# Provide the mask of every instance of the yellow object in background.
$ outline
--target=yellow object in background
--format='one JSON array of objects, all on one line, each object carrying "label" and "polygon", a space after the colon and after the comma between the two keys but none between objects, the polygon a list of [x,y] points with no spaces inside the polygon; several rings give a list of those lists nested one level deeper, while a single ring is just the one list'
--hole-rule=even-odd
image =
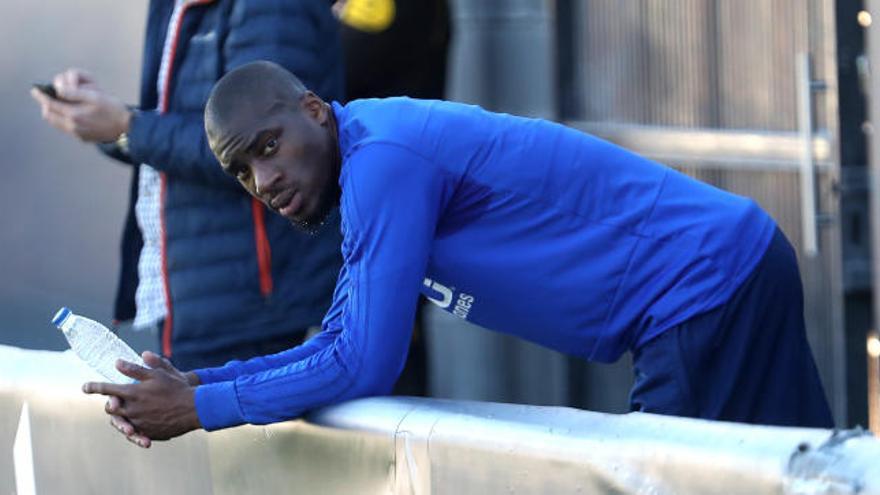
[{"label": "yellow object in background", "polygon": [[393,23],[395,16],[395,4],[394,0],[347,0],[342,7],[339,17],[342,22],[355,29],[366,32],[377,33],[385,30]]}]

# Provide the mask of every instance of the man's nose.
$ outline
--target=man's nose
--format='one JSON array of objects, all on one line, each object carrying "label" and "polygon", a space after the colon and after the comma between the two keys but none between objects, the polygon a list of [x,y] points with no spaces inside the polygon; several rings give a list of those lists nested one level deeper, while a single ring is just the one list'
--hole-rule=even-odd
[{"label": "man's nose", "polygon": [[280,173],[276,168],[266,164],[259,164],[253,166],[254,183],[255,191],[259,197],[267,194],[271,194],[275,185],[280,178]]}]

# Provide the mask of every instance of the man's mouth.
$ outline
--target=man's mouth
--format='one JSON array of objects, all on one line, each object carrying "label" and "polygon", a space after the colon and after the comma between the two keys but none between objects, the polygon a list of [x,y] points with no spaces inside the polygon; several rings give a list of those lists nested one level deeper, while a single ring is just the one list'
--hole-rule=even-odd
[{"label": "man's mouth", "polygon": [[292,218],[294,214],[298,212],[302,205],[302,197],[299,191],[295,191],[290,195],[285,194],[272,201],[272,207],[282,215],[289,218]]}]

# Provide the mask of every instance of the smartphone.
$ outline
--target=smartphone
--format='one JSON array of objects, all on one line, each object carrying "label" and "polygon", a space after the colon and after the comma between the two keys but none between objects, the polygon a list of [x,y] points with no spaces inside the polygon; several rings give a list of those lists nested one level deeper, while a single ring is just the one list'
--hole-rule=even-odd
[{"label": "smartphone", "polygon": [[51,83],[34,83],[33,86],[35,88],[45,95],[52,99],[56,100],[60,100],[54,87]]}]

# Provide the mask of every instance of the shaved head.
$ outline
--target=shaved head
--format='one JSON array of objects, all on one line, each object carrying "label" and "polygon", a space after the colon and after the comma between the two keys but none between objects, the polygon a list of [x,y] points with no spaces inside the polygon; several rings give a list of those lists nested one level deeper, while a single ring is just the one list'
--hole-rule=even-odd
[{"label": "shaved head", "polygon": [[243,65],[225,74],[215,85],[210,94],[205,109],[205,127],[210,147],[215,155],[222,164],[229,163],[234,155],[248,145],[248,136],[239,131],[245,125],[249,125],[251,120],[269,117],[280,111],[299,111],[299,102],[308,91],[301,81],[289,71],[277,64],[266,61],[258,61]]},{"label": "shaved head", "polygon": [[226,173],[236,179],[250,194],[306,232],[316,232],[340,198],[341,190],[338,182],[341,166],[335,114],[331,106],[306,88],[294,75],[279,65],[269,62],[253,62],[230,71],[215,84],[205,108],[205,128],[211,150]]}]

